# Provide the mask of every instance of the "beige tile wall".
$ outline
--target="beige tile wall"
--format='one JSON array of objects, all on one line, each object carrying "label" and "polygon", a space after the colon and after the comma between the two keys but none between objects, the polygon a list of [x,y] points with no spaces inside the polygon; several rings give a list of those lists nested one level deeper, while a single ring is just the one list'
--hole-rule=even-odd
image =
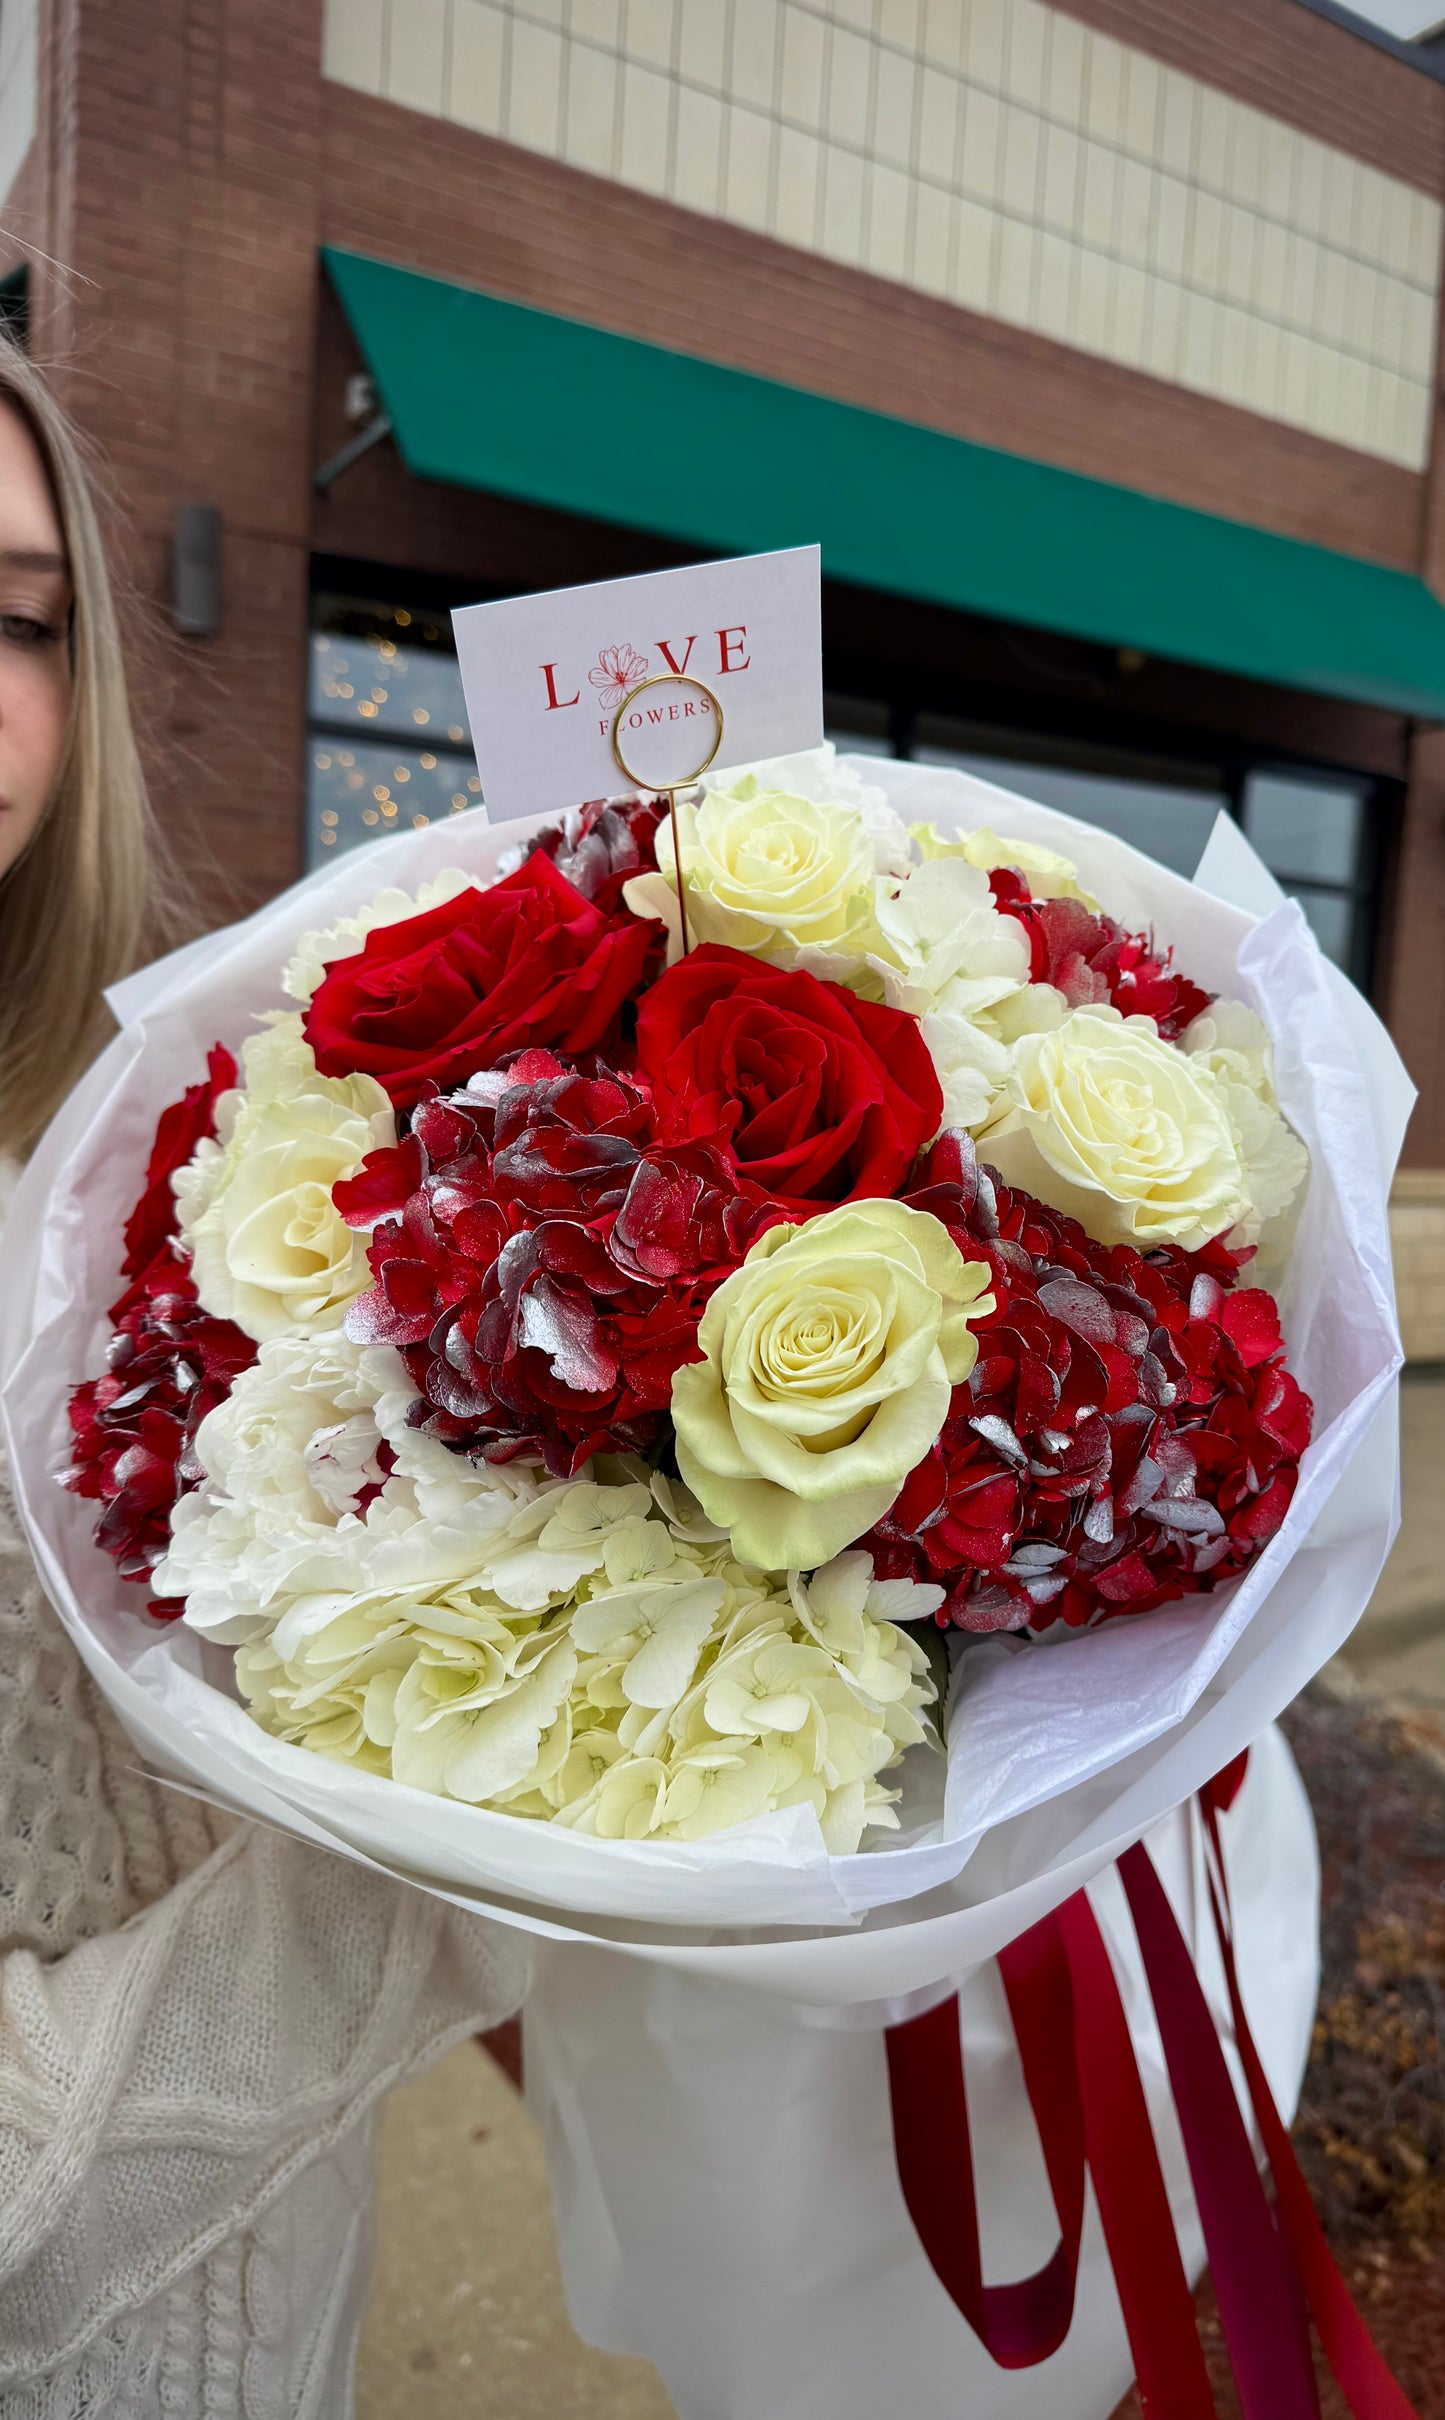
[{"label": "beige tile wall", "polygon": [[37,18],[38,0],[0,0],[0,209],[4,205],[35,130],[37,92],[36,71]]},{"label": "beige tile wall", "polygon": [[1426,459],[1441,241],[1441,207],[1412,187],[1032,0],[326,0],[326,71],[331,77],[939,296],[1415,469]]}]

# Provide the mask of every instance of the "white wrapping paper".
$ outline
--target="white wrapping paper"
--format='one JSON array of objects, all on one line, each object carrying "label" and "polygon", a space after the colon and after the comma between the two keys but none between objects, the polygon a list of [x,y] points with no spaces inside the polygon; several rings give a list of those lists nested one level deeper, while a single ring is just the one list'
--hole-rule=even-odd
[{"label": "white wrapping paper", "polygon": [[[999,2370],[941,2288],[919,2246],[901,2195],[892,2145],[884,2043],[877,2027],[842,2026],[657,1967],[569,1947],[545,1951],[525,2018],[527,2097],[544,2131],[569,2313],[588,2342],[652,2359],[684,2420],[842,2420],[889,2412],[911,2420],[1108,2420],[1133,2373],[1123,2322],[1092,2195],[1087,2206],[1073,2325],[1058,2352],[1032,2370]],[[1310,1809],[1282,1736],[1274,1729],[1254,1749],[1244,1789],[1221,1825],[1230,1869],[1240,1973],[1258,2047],[1279,2107],[1292,2112],[1308,2053],[1317,1987],[1318,1871]],[[1051,2254],[1059,2235],[996,1968],[987,1964],[962,1979],[961,2017],[985,2276],[996,2284],[1034,2272]],[[1105,1873],[1089,1889],[1116,1967],[1188,2275],[1202,2269],[1203,2248],[1156,2025],[1117,1874]],[[1151,1832],[1148,1843],[1218,2019],[1228,2028],[1228,1996],[1205,1906],[1198,1823],[1182,1809]]]},{"label": "white wrapping paper", "polygon": [[[811,2420],[875,2408],[881,2391],[909,2414],[1105,2415],[1128,2368],[1096,2236],[1084,2336],[1071,2341],[1071,2401],[1056,2386],[1066,2354],[1023,2381],[993,2370],[937,2287],[903,2217],[885,2139],[878,2026],[933,2002],[1149,1830],[1180,1903],[1189,1901],[1189,1818],[1171,1812],[1267,1727],[1347,1635],[1365,1605],[1397,1525],[1396,1330],[1385,1210],[1411,1093],[1391,1043],[1232,826],[1219,831],[1194,887],[1095,830],[959,774],[858,759],[907,819],[995,827],[1067,853],[1113,915],[1174,945],[1186,972],[1257,1007],[1274,1037],[1283,1107],[1311,1150],[1312,1176],[1281,1308],[1292,1368],[1316,1402],[1315,1434],[1285,1527],[1234,1587],[1057,1643],[972,1646],[956,1679],[947,1763],[911,1758],[898,1844],[835,1860],[802,1809],[693,1845],[605,1842],[429,1797],[267,1738],[234,1700],[227,1656],[174,1624],[159,1635],[91,1539],[92,1508],[61,1490],[70,1390],[101,1365],[120,1242],[160,1108],[194,1078],[213,1038],[237,1048],[257,1012],[283,1005],[278,976],[299,934],[350,912],[387,883],[412,887],[452,863],[487,874],[518,834],[469,816],[346,857],[251,919],[118,987],[120,1035],[66,1106],[19,1182],[7,1231],[9,1279],[0,1313],[3,1415],[19,1504],[58,1614],[143,1754],[186,1787],[530,1931],[543,1946],[529,2021],[533,2075],[561,2205],[567,2286],[583,2333],[652,2354],[688,2420]],[[1273,1988],[1253,2001],[1281,2101],[1293,2105],[1313,1999],[1313,1850],[1297,1781],[1277,1740],[1265,1749],[1230,1829],[1237,1843],[1264,1840],[1275,1881],[1242,1889],[1245,1944],[1272,1943]],[[1004,2240],[984,2239],[994,2277],[1034,2264],[1046,2252],[990,1985],[969,1984],[969,2041],[989,2077],[982,2175],[1004,2181]],[[1159,2064],[1140,2002],[1140,2038],[1158,2102]]]},{"label": "white wrapping paper", "polygon": [[[987,1954],[1182,1799],[1260,1731],[1337,1646],[1361,1611],[1392,1534],[1395,1489],[1392,1392],[1399,1351],[1390,1290],[1385,1169],[1375,1119],[1392,1121],[1383,1149],[1394,1146],[1408,1092],[1388,1037],[1321,958],[1296,907],[1281,903],[1259,923],[1103,834],[956,773],[869,761],[858,764],[908,818],[997,826],[1066,851],[1113,913],[1174,943],[1190,974],[1257,1005],[1274,1034],[1283,1106],[1311,1149],[1312,1175],[1282,1309],[1293,1369],[1316,1401],[1316,1432],[1285,1527],[1234,1587],[1045,1646],[984,1643],[967,1652],[955,1691],[946,1778],[927,1754],[909,1758],[900,1841],[847,1859],[828,1856],[811,1810],[795,1809],[695,1845],[607,1842],[439,1799],[330,1763],[260,1732],[229,1691],[229,1657],[174,1625],[159,1635],[91,1539],[92,1508],[60,1490],[70,1389],[100,1365],[123,1218],[133,1200],[159,1107],[194,1077],[206,1043],[241,1044],[258,1012],[282,1004],[278,975],[300,933],[352,909],[386,883],[412,886],[451,862],[489,873],[516,835],[469,816],[357,852],[236,927],[119,988],[123,1031],[73,1098],[20,1180],[8,1229],[30,1266],[7,1292],[4,1408],[18,1499],[57,1609],[142,1748],[181,1779],[452,1894],[540,1927],[590,1935],[801,1999],[896,2000]],[[1241,838],[1231,882],[1269,883]]]}]

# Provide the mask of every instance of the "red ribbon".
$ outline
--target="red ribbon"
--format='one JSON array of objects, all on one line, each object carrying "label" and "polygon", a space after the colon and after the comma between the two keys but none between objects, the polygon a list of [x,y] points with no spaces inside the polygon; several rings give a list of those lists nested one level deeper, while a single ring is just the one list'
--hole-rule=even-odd
[{"label": "red ribbon", "polygon": [[[1052,2256],[1033,2276],[995,2287],[983,2281],[957,1998],[886,2032],[895,2141],[904,2201],[939,2280],[1000,2367],[1031,2367],[1057,2350],[1069,2332],[1076,2293],[1086,2165],[1093,2183],[1146,2414],[1153,2420],[1213,2420],[1216,2412],[1124,2008],[1106,1946],[1086,1894],[1080,1893],[1003,1951],[999,1961],[1061,2234]],[[1308,2329],[1311,2316],[1355,2420],[1417,2420],[1369,2335],[1331,2256],[1251,2037],[1240,1996],[1217,1822],[1244,1778],[1239,1758],[1199,1798],[1214,1863],[1208,1885],[1232,2007],[1235,2040],[1277,2196],[1270,2212],[1214,2022],[1177,1921],[1145,1848],[1136,1844],[1119,1865],[1161,2034],[1230,2357],[1246,2420],[1320,2420]]]}]

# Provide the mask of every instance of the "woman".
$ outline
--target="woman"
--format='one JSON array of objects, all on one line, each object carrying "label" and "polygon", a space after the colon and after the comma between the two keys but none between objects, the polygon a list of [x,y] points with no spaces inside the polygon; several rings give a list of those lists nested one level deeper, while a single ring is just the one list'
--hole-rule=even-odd
[{"label": "woman", "polygon": [[[387,2088],[460,2037],[510,2013],[526,1979],[513,1936],[284,1837],[237,1824],[145,1776],[41,1592],[0,1472],[0,2407],[7,2419],[226,2420],[337,2420],[350,2411],[356,2334],[366,2282],[373,2121]],[[12,1170],[103,1036],[102,986],[126,969],[141,940],[148,833],[112,601],[85,473],[73,438],[39,378],[13,345],[0,339],[0,1145]]]}]

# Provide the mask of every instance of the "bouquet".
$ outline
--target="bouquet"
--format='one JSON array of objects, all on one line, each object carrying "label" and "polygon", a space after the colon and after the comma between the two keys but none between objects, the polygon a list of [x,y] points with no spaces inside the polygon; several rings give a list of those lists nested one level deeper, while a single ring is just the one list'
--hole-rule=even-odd
[{"label": "bouquet", "polygon": [[[1190,885],[1103,834],[957,773],[820,754],[711,777],[694,804],[596,803],[518,833],[471,815],[371,846],[114,994],[121,1032],[42,1142],[16,1193],[3,1407],[18,1501],[51,1595],[99,1685],[154,1763],[190,1788],[530,1931],[542,1946],[527,2039],[563,2216],[564,2269],[584,2333],[651,2353],[688,2413],[813,2420],[851,2379],[919,2407],[959,2362],[953,2306],[923,2326],[882,2149],[879,2027],[932,2006],[1148,1833],[1188,1902],[1192,1835],[1174,1810],[1266,1729],[1363,1611],[1395,1524],[1394,1325],[1384,1201],[1410,1093],[1386,1038],[1229,826]],[[1295,1943],[1294,1985],[1276,1995],[1278,2090],[1309,2035],[1308,1838],[1286,1767],[1257,1761],[1257,1900],[1275,1962]],[[772,2286],[812,2211],[818,2254],[783,2311]],[[1128,2376],[1113,2318],[1098,2337],[1101,2413]],[[970,2053],[997,2021],[964,1993]]]},{"label": "bouquet", "polygon": [[302,938],[280,981],[290,1000],[163,1110],[125,1242],[105,1371],[74,1391],[70,1487],[100,1505],[96,1538],[162,1617],[233,1647],[240,1698],[274,1738],[420,1790],[608,1839],[694,1841],[784,1809],[810,1810],[832,1855],[898,1823],[907,1755],[935,1750],[941,1636],[1050,1633],[1130,1617],[1237,1578],[1281,1529],[1310,1433],[1311,1406],[1287,1367],[1275,1299],[1249,1275],[1296,1209],[1309,1159],[1279,1108],[1268,1030],[1241,1001],[1214,996],[1085,893],[1066,858],[990,831],[908,830],[883,797],[823,755],[721,779],[678,817],[693,948],[687,953],[655,807],[591,805],[539,836],[514,869],[489,882],[460,868]]}]

